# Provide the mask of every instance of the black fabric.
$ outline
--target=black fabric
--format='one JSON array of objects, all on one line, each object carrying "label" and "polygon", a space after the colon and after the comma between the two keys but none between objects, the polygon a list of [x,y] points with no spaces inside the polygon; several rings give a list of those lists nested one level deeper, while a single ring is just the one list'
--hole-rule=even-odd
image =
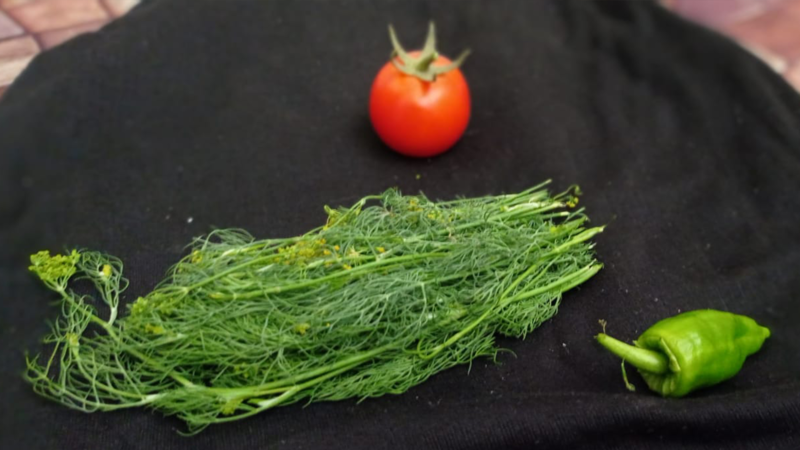
[{"label": "black fabric", "polygon": [[[0,446],[11,449],[326,448],[359,449],[696,448],[739,449],[800,447],[800,310],[800,96],[763,64],[722,37],[686,23],[651,2],[541,1],[262,1],[165,0],[145,2],[124,19],[37,57],[0,102],[0,359],[3,408]],[[212,427],[192,439],[177,435],[182,423],[145,409],[85,415],[37,397],[22,380],[23,350],[37,351],[48,319],[58,315],[51,295],[26,271],[27,255],[42,248],[89,247],[122,257],[131,282],[127,302],[150,290],[191,239],[216,227],[243,227],[259,237],[294,235],[321,224],[324,204],[341,205],[392,186],[440,199],[522,190],[550,177],[557,191],[577,182],[586,194],[581,201],[596,224],[610,224],[596,245],[605,269],[594,279],[565,296],[559,314],[523,341],[500,341],[516,354],[449,370],[400,396],[283,407],[244,421]],[[437,21],[442,52],[453,55],[467,45],[475,51],[464,67],[473,94],[473,117],[465,137],[451,152],[430,160],[409,160],[387,150],[372,133],[366,114],[370,82],[389,54],[386,24],[393,21],[405,44],[422,43],[428,19]],[[648,392],[639,375],[631,375],[638,392],[624,390],[618,362],[591,339],[605,318],[613,335],[630,340],[657,320],[686,310],[709,307],[750,315],[773,330],[773,336],[733,380],[682,399],[662,399]]]}]

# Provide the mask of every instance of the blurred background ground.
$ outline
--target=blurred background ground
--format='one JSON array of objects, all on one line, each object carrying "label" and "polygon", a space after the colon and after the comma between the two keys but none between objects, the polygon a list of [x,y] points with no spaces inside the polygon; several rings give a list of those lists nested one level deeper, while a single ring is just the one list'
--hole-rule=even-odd
[{"label": "blurred background ground", "polygon": [[[92,32],[126,13],[141,0],[0,0],[0,96],[38,53],[56,46],[83,33]],[[800,0],[660,0],[664,6],[689,19],[727,35],[758,56],[800,91]]]}]

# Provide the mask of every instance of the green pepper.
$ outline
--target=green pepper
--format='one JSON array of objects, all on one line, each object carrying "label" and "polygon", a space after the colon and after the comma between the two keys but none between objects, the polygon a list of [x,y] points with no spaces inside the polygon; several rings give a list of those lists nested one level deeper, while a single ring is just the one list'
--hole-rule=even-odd
[{"label": "green pepper", "polygon": [[659,321],[648,329],[631,346],[601,332],[595,337],[602,346],[623,359],[623,376],[625,361],[636,367],[650,389],[664,396],[681,397],[697,389],[717,384],[734,376],[739,372],[747,356],[757,352],[770,334],[770,330],[758,324],[751,318],[727,312],[708,309],[687,312]]}]

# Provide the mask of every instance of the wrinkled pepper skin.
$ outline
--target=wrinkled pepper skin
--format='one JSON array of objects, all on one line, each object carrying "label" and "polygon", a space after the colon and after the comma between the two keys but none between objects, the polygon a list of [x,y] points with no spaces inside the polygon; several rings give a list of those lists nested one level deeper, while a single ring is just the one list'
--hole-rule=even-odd
[{"label": "wrinkled pepper skin", "polygon": [[[695,390],[720,383],[738,374],[747,356],[758,351],[770,333],[769,329],[760,325],[748,317],[727,312],[707,309],[687,312],[659,321],[648,329],[630,346],[604,334],[597,335],[598,342],[637,368],[650,389],[664,396],[681,397]],[[660,354],[661,362],[657,362]]]}]

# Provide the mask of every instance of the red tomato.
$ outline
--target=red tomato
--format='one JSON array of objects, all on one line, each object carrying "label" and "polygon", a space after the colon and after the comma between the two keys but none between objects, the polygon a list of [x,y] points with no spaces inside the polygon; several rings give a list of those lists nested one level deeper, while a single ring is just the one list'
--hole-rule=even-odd
[{"label": "red tomato", "polygon": [[[469,122],[471,106],[469,89],[462,72],[457,68],[436,76],[435,81],[427,81],[402,72],[390,61],[379,71],[372,85],[369,108],[372,125],[383,142],[396,151],[407,156],[424,158],[433,156],[444,152],[453,146],[463,135]],[[452,63],[447,57],[438,56],[431,65],[442,66]],[[408,52],[410,57],[418,57],[420,51]]]}]

